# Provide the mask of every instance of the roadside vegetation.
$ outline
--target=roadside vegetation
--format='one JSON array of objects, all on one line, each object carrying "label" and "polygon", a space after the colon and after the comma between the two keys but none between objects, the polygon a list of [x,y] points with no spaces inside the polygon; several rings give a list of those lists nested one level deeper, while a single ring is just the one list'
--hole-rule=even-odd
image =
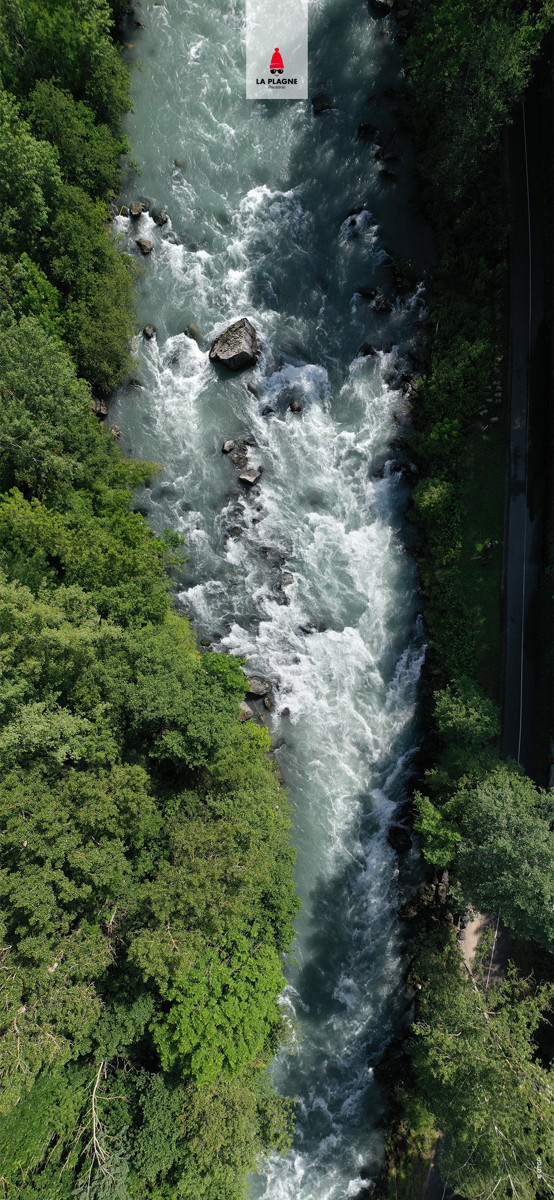
[{"label": "roadside vegetation", "polygon": [[[493,402],[504,390],[508,221],[502,139],[513,105],[524,91],[554,16],[552,3],[505,0],[499,6],[473,0],[429,0],[414,7],[412,30],[406,48],[407,69],[414,99],[413,118],[422,199],[438,240],[439,262],[430,285],[430,365],[415,394],[412,448],[422,475],[414,491],[412,517],[421,532],[421,571],[429,649],[425,680],[427,736],[426,762],[416,803],[416,828],[422,837],[424,857],[447,887],[447,901],[437,910],[435,888],[422,888],[410,978],[416,997],[416,1017],[379,1191],[397,1199],[422,1190],[431,1150],[440,1147],[439,1166],[443,1183],[468,1200],[551,1195],[554,1190],[554,1078],[552,1070],[552,948],[554,944],[554,793],[538,787],[515,763],[500,761],[501,583],[505,464],[505,405]],[[490,984],[489,953],[469,971],[460,954],[454,923],[469,907],[502,918],[511,931],[517,968],[509,965],[504,982]]]},{"label": "roadside vegetation", "polygon": [[295,903],[288,802],[268,752],[267,731],[238,719],[247,681],[237,660],[210,653],[199,655],[188,623],[171,611],[168,572],[183,559],[179,536],[156,537],[132,506],[135,488],[150,479],[156,467],[122,457],[110,430],[94,416],[92,388],[104,395],[125,373],[133,316],[133,266],[112,241],[108,205],[118,186],[118,158],[128,148],[119,123],[129,103],[129,79],[111,35],[114,14],[106,0],[0,0],[0,306],[3,314],[0,342],[0,656],[1,863],[0,1194],[7,1200],[144,1200],[241,1200],[247,1175],[264,1151],[287,1147],[291,1122],[289,1105],[274,1094],[265,1068],[287,1032],[278,999],[283,986],[281,955],[291,941]]}]

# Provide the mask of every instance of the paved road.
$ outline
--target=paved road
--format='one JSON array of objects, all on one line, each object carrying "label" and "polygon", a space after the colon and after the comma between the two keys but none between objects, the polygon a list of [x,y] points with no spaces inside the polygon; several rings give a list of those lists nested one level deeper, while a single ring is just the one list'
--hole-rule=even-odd
[{"label": "paved road", "polygon": [[529,120],[523,103],[510,133],[509,147],[511,212],[510,268],[511,279],[510,432],[504,566],[505,637],[503,755],[522,763],[531,774],[537,774],[535,727],[536,723],[535,700],[537,695],[536,662],[537,650],[533,614],[542,554],[542,528],[541,505],[535,500],[543,489],[537,487],[533,433],[533,415],[540,399],[534,392],[533,356],[543,316],[544,275],[543,270],[536,157],[531,153]]}]

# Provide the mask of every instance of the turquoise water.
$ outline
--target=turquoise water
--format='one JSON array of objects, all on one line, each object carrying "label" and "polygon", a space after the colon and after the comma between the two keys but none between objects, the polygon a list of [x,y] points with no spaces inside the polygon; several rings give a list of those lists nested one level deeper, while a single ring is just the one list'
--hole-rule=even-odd
[{"label": "turquoise water", "polygon": [[[243,6],[223,0],[219,7],[178,0],[158,6],[143,1],[134,12],[146,29],[127,26],[130,59],[138,62],[128,130],[141,175],[129,174],[122,201],[144,197],[170,215],[162,229],[147,215],[115,220],[124,246],[137,256],[134,237],[145,235],[155,244],[139,280],[140,320],[156,325],[156,339],[137,338],[135,380],[114,395],[109,416],[121,430],[121,448],[162,464],[161,474],[138,500],[156,530],[168,526],[186,533],[190,560],[177,588],[177,603],[193,620],[200,639],[247,658],[249,668],[275,683],[273,711],[262,709],[293,804],[298,886],[303,904],[283,1002],[296,1019],[295,1051],[273,1064],[277,1088],[299,1098],[295,1147],[286,1159],[272,1160],[252,1184],[258,1200],[341,1200],[369,1189],[382,1153],[382,1099],[372,1068],[406,1011],[397,857],[386,842],[387,826],[406,797],[416,746],[417,683],[423,655],[415,566],[404,545],[403,515],[410,491],[391,445],[410,420],[401,380],[421,346],[425,319],[423,272],[430,249],[413,203],[409,148],[395,130],[395,99],[382,93],[403,83],[398,47],[363,5],[334,0],[310,5],[310,92],[325,89],[336,107],[315,118],[309,102],[248,102],[244,97]],[[234,376],[212,366],[206,352],[217,333],[242,315],[254,322],[263,351],[256,369]],[[259,486],[246,493],[221,442],[248,437],[248,463],[265,468]],[[387,254],[413,259],[420,282],[400,297],[395,291]],[[374,158],[376,146],[355,136],[360,121],[372,121],[391,155],[388,179]],[[391,310],[377,312],[357,288],[380,288]],[[199,343],[184,334],[190,322],[200,329]],[[358,354],[368,341],[377,353]]]}]

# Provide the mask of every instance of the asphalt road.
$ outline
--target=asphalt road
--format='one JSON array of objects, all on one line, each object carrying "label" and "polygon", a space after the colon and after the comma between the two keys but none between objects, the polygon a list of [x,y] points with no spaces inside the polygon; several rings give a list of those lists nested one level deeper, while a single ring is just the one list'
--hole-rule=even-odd
[{"label": "asphalt road", "polygon": [[533,365],[543,319],[544,276],[543,239],[541,235],[537,157],[533,152],[528,112],[522,103],[510,132],[509,153],[511,208],[510,266],[511,282],[510,423],[504,566],[504,602],[505,626],[503,755],[523,764],[528,772],[536,777],[542,774],[537,759],[537,630],[534,614],[543,550],[543,510],[542,506],[544,458],[536,446],[540,423],[534,419],[549,401],[543,391],[546,379],[542,372],[534,370]]}]

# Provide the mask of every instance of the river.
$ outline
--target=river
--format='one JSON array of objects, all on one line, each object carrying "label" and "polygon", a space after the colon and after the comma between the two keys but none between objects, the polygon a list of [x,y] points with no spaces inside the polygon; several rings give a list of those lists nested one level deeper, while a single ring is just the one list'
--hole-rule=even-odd
[{"label": "river", "polygon": [[[138,65],[133,73],[134,110],[126,124],[141,175],[129,169],[121,202],[144,197],[170,216],[160,228],[149,214],[114,221],[123,246],[139,259],[134,239],[142,234],[154,243],[138,283],[140,323],[156,326],[156,338],[137,337],[135,378],[113,396],[109,418],[121,429],[121,450],[161,463],[161,474],[138,502],[156,530],[168,526],[186,534],[190,562],[177,586],[176,604],[192,618],[200,640],[247,658],[247,668],[275,682],[273,710],[262,709],[292,801],[301,908],[284,1001],[296,1018],[295,1050],[273,1064],[277,1089],[298,1097],[297,1129],[292,1153],[270,1163],[252,1182],[256,1200],[339,1200],[360,1195],[378,1168],[382,1147],[383,1098],[372,1068],[406,1014],[398,858],[387,841],[388,826],[405,799],[417,744],[417,686],[424,651],[417,609],[417,572],[405,543],[404,515],[410,489],[392,446],[410,416],[401,381],[421,347],[426,315],[422,279],[430,248],[415,205],[409,146],[398,129],[395,90],[402,86],[401,56],[383,21],[371,18],[364,3],[328,0],[310,5],[310,94],[325,89],[335,107],[315,117],[309,101],[255,102],[244,99],[243,4],[170,0],[158,6],[142,0],[126,25],[127,57]],[[253,321],[263,343],[262,357],[254,370],[235,376],[211,365],[206,352],[217,333],[242,315]],[[220,451],[225,438],[256,441],[245,448],[252,466],[264,465],[261,484],[247,493],[238,482],[237,467]],[[412,287],[398,296],[390,266],[390,253],[416,265]],[[376,126],[390,159],[376,162],[374,138],[356,136],[362,121]],[[357,289],[379,288],[386,303],[376,306]],[[199,328],[199,343],[184,333],[190,322]]]}]

